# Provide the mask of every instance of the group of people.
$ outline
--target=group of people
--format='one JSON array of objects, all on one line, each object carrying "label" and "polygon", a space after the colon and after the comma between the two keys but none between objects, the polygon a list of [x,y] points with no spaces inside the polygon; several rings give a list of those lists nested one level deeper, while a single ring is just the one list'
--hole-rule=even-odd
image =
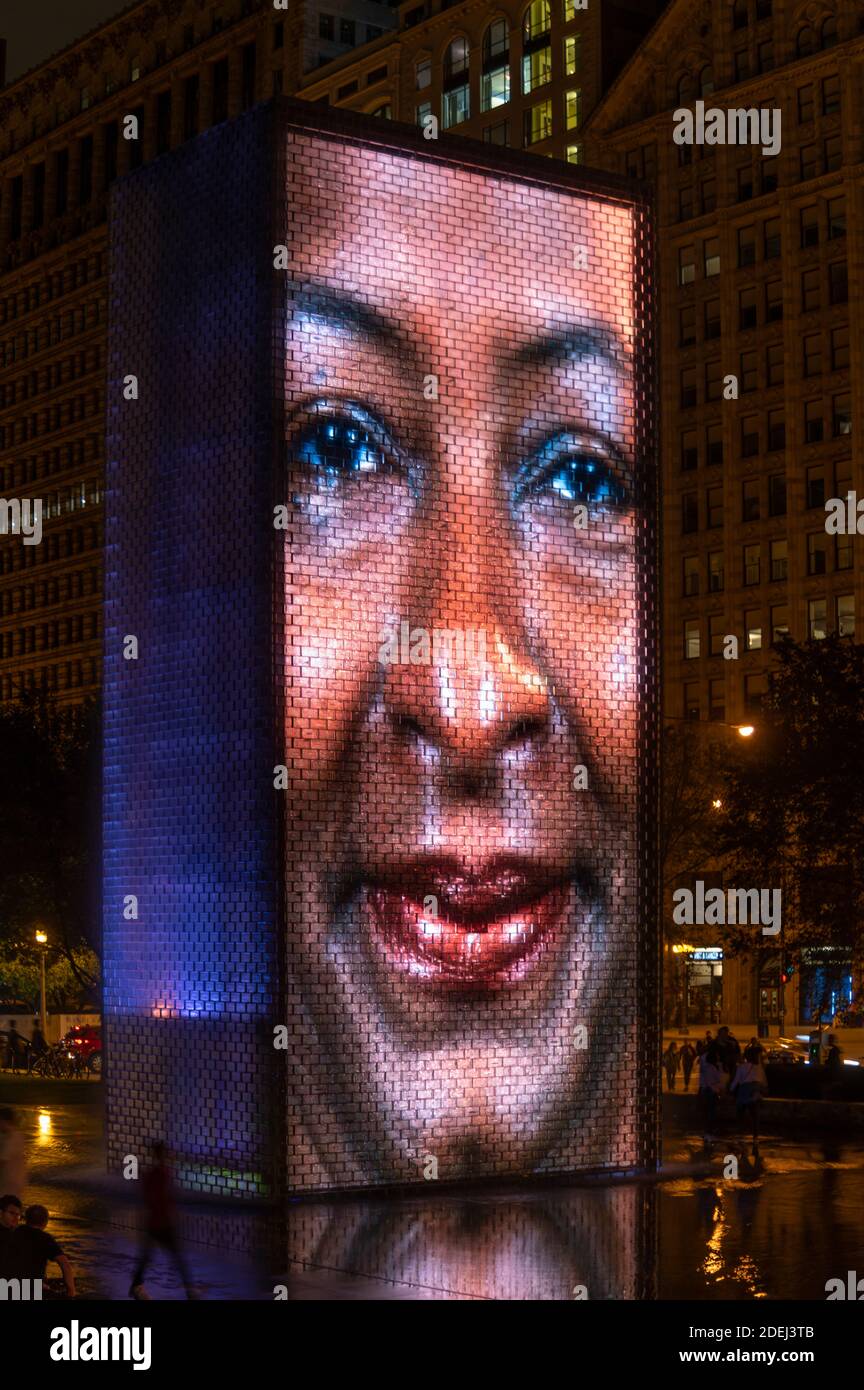
[{"label": "group of people", "polygon": [[673,1038],[662,1057],[669,1091],[674,1091],[679,1066],[684,1079],[684,1089],[688,1091],[694,1066],[698,1063],[698,1093],[702,1104],[704,1137],[706,1144],[713,1141],[720,1095],[726,1090],[735,1097],[738,1122],[752,1128],[753,1150],[757,1153],[759,1104],[767,1089],[767,1078],[763,1063],[764,1049],[757,1038],[752,1038],[743,1053],[739,1042],[725,1025],[719,1028],[715,1038],[709,1030],[694,1046],[687,1040],[680,1049]]},{"label": "group of people", "polygon": [[[71,1263],[58,1242],[46,1230],[49,1219],[48,1209],[39,1204],[24,1205],[19,1194],[24,1192],[27,1184],[24,1138],[11,1108],[0,1106],[0,1194],[0,1239],[0,1279],[42,1280],[42,1299],[76,1297],[76,1285]],[[173,1179],[167,1147],[161,1141],[152,1144],[152,1161],[142,1174],[140,1190],[146,1210],[141,1245],[129,1288],[129,1296],[137,1300],[150,1300],[144,1282],[145,1272],[156,1249],[161,1249],[173,1260],[189,1299],[198,1296],[182,1251],[177,1225]],[[60,1267],[61,1279],[46,1279],[46,1268],[51,1261]]]},{"label": "group of people", "polygon": [[[30,1204],[25,1209],[19,1194],[27,1187],[24,1137],[17,1125],[15,1114],[11,1108],[1,1107],[0,1112],[0,1192],[5,1193],[0,1198],[0,1278],[42,1280],[42,1298],[58,1296],[75,1297],[75,1280],[70,1262],[57,1241],[46,1230],[49,1218],[48,1210],[40,1204]],[[55,1282],[46,1278],[46,1267],[49,1262],[55,1262],[60,1268],[62,1279]]]},{"label": "group of people", "polygon": [[34,1023],[29,1039],[19,1032],[15,1019],[10,1019],[5,1036],[0,1033],[0,1039],[3,1045],[0,1051],[5,1069],[14,1072],[31,1070],[34,1062],[47,1050],[48,1045],[38,1022]]}]

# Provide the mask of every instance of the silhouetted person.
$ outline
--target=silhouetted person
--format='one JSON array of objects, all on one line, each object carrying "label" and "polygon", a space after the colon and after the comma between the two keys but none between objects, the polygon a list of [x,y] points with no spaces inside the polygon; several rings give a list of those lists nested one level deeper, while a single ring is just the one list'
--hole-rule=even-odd
[{"label": "silhouetted person", "polygon": [[695,1050],[690,1042],[686,1041],[680,1051],[680,1060],[684,1083],[685,1091],[689,1091],[690,1080],[693,1068],[697,1055]]},{"label": "silhouetted person", "polygon": [[24,1042],[22,1035],[18,1032],[16,1023],[13,1018],[9,1023],[6,1042],[7,1046],[7,1065],[13,1072],[17,1072],[23,1049]]},{"label": "silhouetted person", "polygon": [[168,1150],[162,1142],[157,1141],[152,1146],[153,1164],[145,1171],[142,1181],[142,1192],[146,1210],[145,1223],[139,1260],[129,1289],[130,1297],[145,1301],[149,1296],[143,1286],[144,1275],[155,1246],[160,1246],[172,1257],[186,1291],[187,1298],[195,1298],[195,1294],[181,1250],[177,1228],[173,1186],[173,1177],[168,1161]]},{"label": "silhouetted person", "polygon": [[[25,1212],[25,1224],[16,1230],[12,1244],[17,1277],[46,1281],[46,1265],[50,1260],[60,1267],[66,1296],[73,1298],[76,1292],[74,1276],[70,1262],[57,1241],[46,1230],[49,1214],[46,1208],[40,1205],[30,1205]],[[43,1289],[43,1295],[50,1298],[53,1292],[49,1286]]]},{"label": "silhouetted person", "polygon": [[663,1064],[666,1072],[667,1086],[670,1091],[675,1089],[675,1080],[679,1064],[679,1056],[676,1043],[673,1038],[663,1055]]},{"label": "silhouetted person", "polygon": [[758,1121],[759,1107],[763,1092],[767,1087],[767,1079],[761,1061],[761,1052],[759,1047],[747,1047],[742,1060],[737,1067],[734,1078],[731,1083],[730,1090],[736,1097],[736,1111],[740,1121],[748,1120],[752,1121],[753,1153],[758,1153]]},{"label": "silhouetted person", "polygon": [[718,1101],[723,1085],[723,1073],[720,1054],[716,1044],[712,1044],[702,1055],[699,1060],[699,1094],[702,1101],[704,1118],[703,1123],[705,1143],[713,1141]]},{"label": "silhouetted person", "polygon": [[14,1110],[3,1106],[0,1110],[0,1191],[23,1193],[27,1183],[24,1136],[18,1128]]},{"label": "silhouetted person", "polygon": [[11,1193],[0,1197],[0,1278],[8,1278],[15,1277],[15,1267],[12,1241],[22,1216],[22,1204],[19,1198]]},{"label": "silhouetted person", "polygon": [[32,1069],[33,1064],[47,1049],[47,1042],[43,1033],[42,1033],[40,1024],[35,1022],[31,1034],[28,1057],[28,1071]]}]

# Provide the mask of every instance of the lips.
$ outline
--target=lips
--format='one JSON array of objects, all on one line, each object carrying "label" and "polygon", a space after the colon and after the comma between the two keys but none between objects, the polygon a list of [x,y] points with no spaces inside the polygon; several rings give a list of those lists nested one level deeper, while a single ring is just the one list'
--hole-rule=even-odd
[{"label": "lips", "polygon": [[418,864],[406,873],[367,882],[365,892],[372,929],[392,968],[404,971],[417,980],[453,988],[488,989],[518,982],[537,963],[553,930],[562,918],[570,880],[499,862],[474,875],[456,868]]}]

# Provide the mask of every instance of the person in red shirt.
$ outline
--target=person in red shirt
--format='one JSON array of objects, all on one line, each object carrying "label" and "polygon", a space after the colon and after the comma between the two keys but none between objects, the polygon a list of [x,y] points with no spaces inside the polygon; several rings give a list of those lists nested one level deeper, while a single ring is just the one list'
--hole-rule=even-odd
[{"label": "person in red shirt", "polygon": [[139,1260],[129,1290],[130,1296],[138,1300],[146,1300],[150,1298],[143,1284],[145,1271],[156,1246],[162,1247],[172,1258],[185,1288],[187,1298],[195,1298],[196,1294],[190,1279],[188,1268],[180,1246],[173,1189],[173,1176],[169,1165],[167,1148],[160,1140],[152,1145],[153,1164],[145,1171],[142,1180],[142,1190],[146,1211],[146,1217]]}]

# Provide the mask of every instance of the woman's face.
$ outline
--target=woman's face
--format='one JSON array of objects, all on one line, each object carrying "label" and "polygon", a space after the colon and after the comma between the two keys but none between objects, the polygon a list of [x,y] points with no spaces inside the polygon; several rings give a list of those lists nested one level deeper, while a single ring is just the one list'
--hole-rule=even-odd
[{"label": "woman's face", "polygon": [[285,761],[289,771],[286,864],[294,1057],[289,1140],[291,1182],[297,1189],[633,1162],[632,1082],[636,904],[635,816],[637,643],[632,350],[632,214],[627,208],[300,134],[290,137],[287,216],[292,268],[286,350]]}]

